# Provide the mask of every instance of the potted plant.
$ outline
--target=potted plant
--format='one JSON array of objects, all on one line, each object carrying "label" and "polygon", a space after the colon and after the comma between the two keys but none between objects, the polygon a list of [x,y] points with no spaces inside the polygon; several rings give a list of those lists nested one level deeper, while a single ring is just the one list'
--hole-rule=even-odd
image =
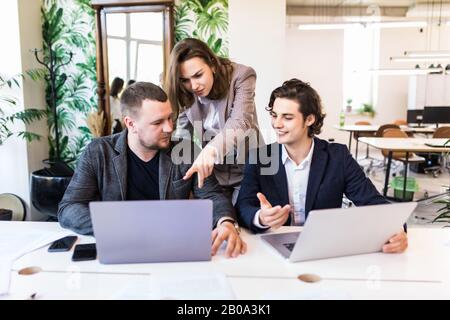
[{"label": "potted plant", "polygon": [[[61,69],[72,61],[73,54],[56,41],[64,30],[63,27],[63,8],[57,9],[56,3],[53,3],[47,15],[42,9],[43,27],[43,34],[44,50],[33,50],[36,59],[43,67],[35,77],[35,80],[45,80],[47,84],[46,93],[46,98],[47,108],[49,115],[48,119],[50,152],[49,158],[43,161],[47,167],[33,172],[31,176],[31,201],[34,207],[42,213],[47,215],[49,221],[57,221],[57,215],[58,205],[62,198],[74,172],[68,163],[67,159],[63,159],[62,154],[68,143],[68,136],[63,136],[61,132],[61,121],[62,115],[59,106],[63,97],[57,93],[59,88],[63,87],[68,78],[67,74]],[[42,58],[39,56],[42,51]]]},{"label": "potted plant", "polygon": [[[34,140],[38,140],[42,137],[35,133],[24,130],[25,131],[16,131],[13,127],[16,122],[21,122],[26,125],[28,125],[34,121],[39,120],[47,116],[46,110],[42,110],[31,108],[21,111],[13,111],[13,109],[17,104],[17,98],[3,94],[0,94],[0,146],[9,138],[13,136],[24,138],[28,143]],[[0,76],[0,91],[5,88],[11,89],[15,86],[20,87],[19,79],[24,76],[20,75],[17,75],[6,79]]]},{"label": "potted plant", "polygon": [[[30,124],[36,120],[39,120],[47,116],[46,110],[31,108],[19,111],[13,110],[17,105],[18,101],[16,97],[6,94],[4,89],[14,89],[14,87],[20,88],[20,78],[25,78],[20,74],[8,78],[0,76],[0,148],[5,142],[5,141],[12,137],[17,137],[22,138],[29,142],[36,140],[40,140],[41,136],[35,133],[26,130],[26,125]],[[13,211],[5,208],[0,208],[0,220],[11,220],[13,216]],[[25,126],[25,130],[17,129],[16,126],[17,123],[21,123]],[[25,219],[25,211],[23,211],[23,219]]]},{"label": "potted plant", "polygon": [[352,99],[347,99],[346,111],[347,113],[351,113],[352,111],[352,105],[351,105],[353,101]]},{"label": "potted plant", "polygon": [[434,201],[434,203],[441,204],[442,204],[442,206],[437,212],[438,214],[436,218],[434,218],[433,223],[438,222],[444,222],[449,223],[448,227],[449,225],[450,227],[450,195],[446,195],[448,196],[446,198]]},{"label": "potted plant", "polygon": [[376,113],[374,109],[372,104],[368,103],[364,103],[360,109],[359,110],[359,114],[366,115],[367,115],[373,118],[374,117]]}]

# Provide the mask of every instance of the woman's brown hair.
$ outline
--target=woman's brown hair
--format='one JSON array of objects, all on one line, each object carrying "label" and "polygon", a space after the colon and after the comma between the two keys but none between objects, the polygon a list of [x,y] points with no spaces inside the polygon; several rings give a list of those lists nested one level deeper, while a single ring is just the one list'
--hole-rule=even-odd
[{"label": "woman's brown hair", "polygon": [[194,103],[194,95],[184,88],[180,80],[180,64],[188,60],[197,57],[202,59],[211,69],[215,70],[214,75],[214,82],[211,91],[207,97],[213,100],[222,99],[228,94],[231,82],[231,78],[233,70],[232,64],[230,60],[225,58],[219,57],[203,42],[197,39],[191,38],[186,38],[176,44],[171,53],[169,62],[169,66],[165,84],[165,88],[174,111],[177,116],[184,108],[188,108]]}]

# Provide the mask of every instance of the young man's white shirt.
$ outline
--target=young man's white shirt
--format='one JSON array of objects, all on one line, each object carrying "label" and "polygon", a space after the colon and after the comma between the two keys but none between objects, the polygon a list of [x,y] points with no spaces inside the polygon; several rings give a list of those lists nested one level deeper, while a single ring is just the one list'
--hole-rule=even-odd
[{"label": "young man's white shirt", "polygon": [[[298,165],[291,159],[284,145],[282,145],[282,152],[281,159],[286,171],[289,199],[289,203],[291,207],[291,225],[303,225],[306,219],[305,206],[307,189],[311,164],[314,148],[314,140],[312,140],[311,148],[306,158]],[[260,228],[269,228],[260,224],[259,220],[260,210],[258,210],[254,217],[253,224]]]}]

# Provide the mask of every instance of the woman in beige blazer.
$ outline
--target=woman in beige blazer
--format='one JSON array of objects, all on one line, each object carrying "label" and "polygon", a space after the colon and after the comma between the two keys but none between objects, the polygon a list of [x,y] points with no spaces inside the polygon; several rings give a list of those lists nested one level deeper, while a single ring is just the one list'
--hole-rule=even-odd
[{"label": "woman in beige blazer", "polygon": [[255,93],[256,72],[250,67],[235,63],[225,58],[216,56],[204,42],[196,39],[188,38],[177,43],[171,53],[166,85],[170,101],[178,116],[177,127],[175,136],[179,138],[190,138],[202,149],[184,178],[189,179],[194,173],[198,174],[200,188],[204,179],[213,173],[223,188],[225,193],[234,203],[236,199],[243,173],[243,169],[249,148],[257,148],[261,142],[254,99]]}]

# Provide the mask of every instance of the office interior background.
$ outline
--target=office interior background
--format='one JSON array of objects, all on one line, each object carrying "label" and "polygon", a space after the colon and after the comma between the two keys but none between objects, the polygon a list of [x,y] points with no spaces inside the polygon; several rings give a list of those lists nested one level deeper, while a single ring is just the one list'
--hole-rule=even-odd
[{"label": "office interior background", "polygon": [[[174,19],[175,39],[195,34],[213,44],[220,42],[217,52],[241,63],[252,66],[257,71],[256,104],[260,126],[267,143],[275,140],[266,108],[271,91],[285,80],[295,77],[310,83],[320,94],[327,114],[320,138],[349,145],[349,131],[339,130],[336,126],[341,124],[352,125],[361,121],[376,126],[409,120],[411,125],[420,125],[420,121],[408,119],[408,113],[429,106],[447,107],[439,122],[448,120],[450,101],[450,9],[449,1],[421,1],[403,0],[375,1],[326,1],[312,0],[240,1],[231,0],[218,5],[220,14],[212,18],[211,26],[198,24],[195,18],[202,8],[192,9],[188,1],[179,1]],[[95,135],[107,133],[93,133],[88,120],[90,115],[98,111],[96,60],[95,13],[88,1],[8,1],[2,2],[1,37],[4,49],[0,61],[1,76],[5,81],[16,76],[19,85],[1,85],[2,97],[10,97],[18,101],[14,107],[2,103],[2,116],[29,109],[46,109],[46,87],[49,91],[50,80],[31,78],[30,72],[44,67],[37,62],[33,49],[45,49],[44,38],[52,36],[52,25],[44,26],[45,18],[52,19],[53,10],[62,9],[61,29],[54,40],[65,50],[73,53],[71,61],[61,68],[69,78],[58,93],[64,96],[56,102],[58,107],[60,156],[74,167],[79,156],[86,145]],[[164,40],[163,13],[136,13],[127,18],[125,13],[107,14],[109,76],[104,83],[110,83],[114,77],[119,76],[126,80],[132,79],[145,80],[160,84],[164,61],[163,46]],[[33,173],[46,167],[42,161],[54,156],[56,145],[53,114],[28,123],[17,120],[7,126],[14,132],[27,131],[40,135],[41,139],[30,142],[14,134],[0,145],[0,193],[12,193],[22,198],[27,208],[26,220],[45,220],[49,217],[31,205],[32,200],[30,178]],[[422,173],[427,164],[411,164],[409,176],[415,178],[418,188],[414,195],[415,200],[442,193],[449,184],[449,176],[441,155],[427,157],[430,167],[441,165],[441,169]],[[358,156],[362,165],[379,190],[383,189],[385,166],[379,163],[384,157],[380,150],[358,143]],[[394,160],[393,174],[399,176],[404,167]],[[409,133],[417,137],[432,137],[433,132],[423,133]],[[352,136],[351,149],[355,156],[356,140]],[[48,56],[48,52],[38,52],[38,57]],[[436,126],[433,121],[422,126]]]}]

